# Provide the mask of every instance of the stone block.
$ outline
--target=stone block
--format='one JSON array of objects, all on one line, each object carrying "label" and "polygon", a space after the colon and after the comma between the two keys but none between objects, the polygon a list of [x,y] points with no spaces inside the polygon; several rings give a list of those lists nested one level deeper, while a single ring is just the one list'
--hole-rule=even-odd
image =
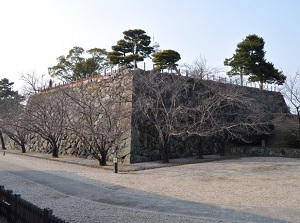
[{"label": "stone block", "polygon": [[130,162],[133,163],[137,163],[150,161],[149,158],[148,158],[144,156],[136,155],[133,156],[132,154],[130,157]]}]

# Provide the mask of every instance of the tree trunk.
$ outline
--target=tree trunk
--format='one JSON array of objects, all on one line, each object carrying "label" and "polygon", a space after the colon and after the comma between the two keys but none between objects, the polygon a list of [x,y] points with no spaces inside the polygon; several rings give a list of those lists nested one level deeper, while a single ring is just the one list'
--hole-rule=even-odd
[{"label": "tree trunk", "polygon": [[162,158],[162,162],[165,163],[169,163],[169,146],[170,146],[169,144],[170,140],[169,136],[165,136],[160,128],[156,126],[157,131],[158,133],[158,137],[160,148]]},{"label": "tree trunk", "polygon": [[188,137],[184,139],[183,138],[183,142],[184,152],[187,153],[187,145]]},{"label": "tree trunk", "polygon": [[5,143],[2,132],[0,132],[0,136],[1,144],[3,150],[6,150]]},{"label": "tree trunk", "polygon": [[203,159],[202,143],[202,139],[200,137],[197,144],[197,149],[198,147],[197,151],[198,149],[197,159]]},{"label": "tree trunk", "polygon": [[221,146],[220,149],[220,156],[225,156],[225,140],[222,140]]},{"label": "tree trunk", "polygon": [[221,144],[220,149],[220,156],[225,156],[225,144],[227,140],[228,136],[224,131]]},{"label": "tree trunk", "polygon": [[136,70],[137,66],[137,61],[136,60],[132,61],[134,62],[134,67]]},{"label": "tree trunk", "polygon": [[169,153],[167,147],[168,147],[166,144],[162,150],[162,162],[165,163],[169,163]]},{"label": "tree trunk", "polygon": [[300,127],[300,106],[298,106],[297,108],[296,106],[298,118],[299,125]]},{"label": "tree trunk", "polygon": [[101,166],[105,166],[108,164],[106,162],[107,152],[105,149],[104,151],[100,151],[101,157],[101,159],[99,159],[99,165]]},{"label": "tree trunk", "polygon": [[166,139],[168,140],[164,140],[167,141],[161,146],[162,150],[162,162],[165,163],[169,163],[169,158],[170,144],[170,140]]},{"label": "tree trunk", "polygon": [[259,86],[260,90],[263,90],[263,81],[260,81]]},{"label": "tree trunk", "polygon": [[243,86],[243,74],[240,74],[241,86]]},{"label": "tree trunk", "polygon": [[179,70],[178,70],[176,66],[174,66],[175,72],[176,70],[177,75],[181,76],[181,74]]},{"label": "tree trunk", "polygon": [[57,158],[58,157],[58,153],[59,149],[56,143],[54,142],[50,143],[52,144],[52,157]]},{"label": "tree trunk", "polygon": [[21,149],[22,153],[26,153],[26,151],[25,144],[23,143],[21,143],[20,147],[21,145]]}]

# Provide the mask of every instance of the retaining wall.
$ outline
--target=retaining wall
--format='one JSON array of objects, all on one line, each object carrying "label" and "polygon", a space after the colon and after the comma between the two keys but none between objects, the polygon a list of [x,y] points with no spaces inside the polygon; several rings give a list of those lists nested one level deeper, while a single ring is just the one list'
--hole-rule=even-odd
[{"label": "retaining wall", "polygon": [[[132,163],[157,160],[161,159],[160,152],[155,138],[152,133],[151,127],[147,126],[137,127],[139,126],[132,125],[131,130],[125,140],[121,151],[119,151],[118,156],[124,163]],[[253,98],[267,113],[290,113],[283,97],[279,92],[263,91],[255,88],[245,87],[241,87],[247,89],[247,97]],[[69,155],[87,158],[91,158],[91,155],[80,145],[79,140],[73,135],[69,135],[61,140],[59,150],[59,155]],[[191,156],[197,154],[197,144],[194,143],[192,139],[186,142],[179,139],[174,139],[171,143],[171,151],[170,158],[175,158]],[[36,135],[31,135],[26,149],[30,151],[34,151],[46,153],[51,153],[50,145],[43,139]],[[232,149],[228,152],[233,153],[238,152],[245,153],[250,155],[255,154],[275,155],[276,154],[299,154],[299,151],[278,150],[255,148],[247,150],[241,148],[239,149]],[[204,154],[210,154],[217,153],[218,149],[214,147],[214,142],[210,142],[204,149]],[[11,142],[8,142],[8,148],[16,148],[15,144]],[[226,88],[232,86],[229,84],[219,83],[221,87]],[[108,159],[112,159],[111,155]]]},{"label": "retaining wall", "polygon": [[300,158],[300,147],[299,149],[285,148],[278,148],[258,147],[232,147],[230,148],[226,148],[226,152],[227,154],[240,155],[259,156],[268,156],[283,157],[296,158]]}]

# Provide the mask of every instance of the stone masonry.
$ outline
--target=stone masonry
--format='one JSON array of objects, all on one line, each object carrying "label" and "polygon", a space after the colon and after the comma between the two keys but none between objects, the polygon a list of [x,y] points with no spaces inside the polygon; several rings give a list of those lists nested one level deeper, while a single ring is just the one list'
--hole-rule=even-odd
[{"label": "stone masonry", "polygon": [[[120,147],[121,149],[118,153],[119,160],[125,163],[132,163],[157,160],[161,159],[160,152],[155,139],[153,136],[153,129],[149,126],[146,125],[142,126],[137,126],[132,124],[131,129],[122,143]],[[290,113],[281,93],[261,90],[254,88],[244,87],[247,91],[248,96],[254,99],[266,112],[273,113]],[[69,155],[87,158],[93,158],[82,146],[79,139],[75,135],[67,135],[61,140],[59,150],[60,155]],[[171,141],[171,149],[170,158],[175,158],[191,156],[197,154],[197,149],[192,139],[186,142],[179,139]],[[51,153],[50,145],[43,139],[36,135],[31,135],[27,147],[27,151],[35,151],[45,153]],[[204,154],[212,154],[218,152],[218,149],[213,145],[204,148]],[[15,148],[16,146],[12,142],[8,142],[8,148]],[[230,84],[218,83],[223,87],[230,87]],[[132,79],[130,84],[134,85],[135,78]],[[108,159],[112,160],[112,155],[110,155]],[[137,76],[141,74],[133,74]],[[135,113],[132,110],[132,115]]]}]

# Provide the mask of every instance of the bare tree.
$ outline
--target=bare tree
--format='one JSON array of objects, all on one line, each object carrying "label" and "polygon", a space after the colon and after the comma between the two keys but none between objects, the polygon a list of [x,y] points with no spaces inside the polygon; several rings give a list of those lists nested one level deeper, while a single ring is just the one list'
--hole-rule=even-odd
[{"label": "bare tree", "polygon": [[205,81],[198,78],[192,78],[162,73],[151,73],[146,75],[135,75],[135,84],[133,105],[134,107],[136,121],[142,125],[148,122],[155,128],[158,136],[158,140],[162,155],[163,162],[169,162],[170,142],[173,137],[181,137],[185,139],[189,137],[198,137],[199,159],[202,156],[201,143],[205,138],[213,137],[221,137],[224,143],[228,138],[241,140],[250,142],[251,138],[248,136],[270,134],[271,129],[269,119],[263,114],[265,114],[247,94],[244,88],[237,86],[223,84],[211,81]]},{"label": "bare tree", "polygon": [[22,154],[26,152],[26,146],[28,138],[27,137],[29,133],[29,132],[26,126],[28,126],[22,117],[16,117],[15,119],[4,122],[6,123],[1,123],[2,128],[4,133],[12,140],[18,145],[21,147]]},{"label": "bare tree", "polygon": [[25,94],[26,95],[30,95],[36,93],[38,93],[41,88],[43,83],[42,82],[41,77],[37,76],[35,72],[33,72],[31,73],[22,74],[20,77],[20,78],[25,84],[24,83],[23,89],[22,89]]},{"label": "bare tree", "polygon": [[13,91],[12,88],[14,83],[9,81],[6,77],[0,80],[0,122],[1,120],[2,124],[0,127],[0,138],[2,149],[6,149],[4,138],[2,133],[4,132],[4,127],[3,123],[13,118],[15,114],[15,111],[20,104],[23,99],[24,98],[20,95],[19,95],[18,91]]},{"label": "bare tree", "polygon": [[53,83],[53,81],[52,79],[48,80],[48,79],[44,77],[47,75],[38,75],[34,72],[30,73],[22,74],[20,77],[20,78],[24,83],[23,88],[22,86],[22,91],[25,96],[28,97],[33,94],[39,93],[40,92],[44,89],[48,87],[52,87]]},{"label": "bare tree", "polygon": [[98,79],[92,79],[88,81],[82,81],[69,88],[65,88],[64,91],[68,98],[72,107],[72,112],[69,117],[68,130],[76,134],[80,139],[83,146],[93,157],[99,161],[99,165],[104,166],[109,152],[117,152],[121,145],[122,140],[126,138],[131,126],[131,107],[129,102],[131,101],[131,78],[129,74],[110,78],[99,77]]},{"label": "bare tree", "polygon": [[3,135],[4,131],[4,127],[3,123],[7,120],[9,119],[10,115],[9,116],[9,112],[11,109],[11,101],[13,100],[6,98],[1,98],[0,101],[0,123],[1,121],[0,130],[0,135],[1,147],[4,151],[6,148],[6,147]]},{"label": "bare tree", "polygon": [[26,152],[25,147],[27,140],[26,136],[28,135],[28,131],[26,129],[26,124],[24,120],[24,105],[20,102],[22,102],[24,98],[22,96],[18,95],[17,97],[6,100],[6,105],[2,104],[1,108],[5,110],[5,115],[2,115],[2,119],[0,121],[0,127],[2,132],[4,133],[12,140],[21,147],[22,152]]},{"label": "bare tree", "polygon": [[187,91],[187,79],[177,75],[164,73],[151,72],[147,74],[137,73],[134,76],[134,90],[133,107],[135,122],[142,126],[148,122],[154,127],[157,134],[157,139],[162,157],[162,161],[166,163],[169,162],[170,141],[172,137],[182,135],[186,130],[179,123],[178,117],[184,113],[184,95]]},{"label": "bare tree", "polygon": [[299,145],[300,143],[300,75],[297,71],[294,76],[289,76],[287,80],[284,84],[284,87],[281,92],[284,96],[285,98],[293,108],[291,109],[293,113],[296,113],[298,118],[298,128],[296,128],[290,129],[289,134],[291,139],[293,139],[295,145]]},{"label": "bare tree", "polygon": [[202,56],[201,55],[198,59],[197,57],[193,63],[194,64],[184,64],[183,66],[186,71],[187,75],[187,76],[200,79],[208,79],[212,77],[217,75],[223,71],[223,69],[221,68],[208,65],[206,58]]},{"label": "bare tree", "polygon": [[188,130],[189,134],[196,135],[202,138],[216,136],[220,138],[222,144],[220,152],[224,156],[224,145],[227,140],[233,139],[249,143],[258,139],[254,136],[263,136],[270,135],[272,130],[271,122],[271,118],[262,108],[258,106],[255,100],[249,96],[248,89],[243,87],[233,85],[223,84],[211,81],[196,81],[196,86],[193,90],[194,96],[189,107],[188,118],[192,124]]},{"label": "bare tree", "polygon": [[38,94],[33,95],[29,97],[26,108],[26,113],[25,120],[27,124],[27,129],[31,132],[37,134],[47,141],[51,145],[52,149],[52,157],[58,157],[60,141],[63,136],[65,132],[67,119],[68,115],[67,116],[68,108],[67,110],[68,103],[66,103],[65,96],[60,89],[58,89],[54,91],[45,92]]},{"label": "bare tree", "polygon": [[285,82],[284,87],[282,91],[282,93],[288,102],[293,106],[295,110],[294,110],[298,116],[299,128],[300,126],[300,75],[298,72],[294,75],[289,77],[287,81]]}]

